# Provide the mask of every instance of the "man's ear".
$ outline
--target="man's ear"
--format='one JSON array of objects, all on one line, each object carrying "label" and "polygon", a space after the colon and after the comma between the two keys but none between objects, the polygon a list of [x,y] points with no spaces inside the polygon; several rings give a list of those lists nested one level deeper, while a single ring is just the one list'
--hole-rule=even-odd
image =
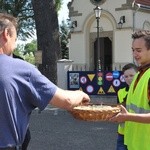
[{"label": "man's ear", "polygon": [[9,35],[10,37],[9,29],[7,28],[5,28],[2,35],[3,35],[3,39],[7,41],[8,37]]}]

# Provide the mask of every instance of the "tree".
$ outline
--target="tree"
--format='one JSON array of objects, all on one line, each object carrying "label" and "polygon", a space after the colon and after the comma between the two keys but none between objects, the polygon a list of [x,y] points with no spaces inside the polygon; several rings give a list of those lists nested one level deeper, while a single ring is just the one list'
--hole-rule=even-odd
[{"label": "tree", "polygon": [[60,31],[61,45],[62,59],[69,59],[69,49],[68,45],[69,43],[70,29],[69,25],[64,22],[66,21],[62,21],[61,25],[60,26]]},{"label": "tree", "polygon": [[24,58],[24,45],[22,44],[18,44],[14,52],[14,54],[23,58]]},{"label": "tree", "polygon": [[[38,46],[38,50],[42,50],[43,52],[43,56],[42,54],[43,60],[42,65],[39,66],[40,71],[48,77],[52,82],[57,83],[57,61],[60,57],[59,33],[57,14],[57,11],[61,8],[62,2],[62,0],[0,0],[0,8],[2,12],[6,11],[8,12],[19,19],[19,24],[18,33],[19,37],[21,40],[25,40],[33,35],[35,27],[35,23],[36,25],[37,37]],[[33,7],[34,5],[34,9],[33,11]]]},{"label": "tree", "polygon": [[35,23],[36,24],[37,36],[38,50],[42,50],[42,65],[39,65],[39,67],[40,71],[50,79],[53,83],[57,84],[57,60],[62,57],[61,56],[60,46],[59,39],[59,33],[58,20],[57,13],[54,1],[52,0],[32,0],[33,7],[34,11]]},{"label": "tree", "polygon": [[37,50],[37,41],[36,40],[32,40],[31,42],[26,44],[24,47],[24,59],[30,63],[35,65],[35,58],[34,54]]},{"label": "tree", "polygon": [[31,52],[27,53],[24,55],[24,60],[25,60],[30,63],[34,65],[35,65],[35,58],[33,53]]},{"label": "tree", "polygon": [[25,55],[27,53],[35,53],[35,52],[37,49],[37,41],[36,40],[32,40],[31,42],[26,44],[24,47],[24,51]]},{"label": "tree", "polygon": [[[35,26],[34,13],[32,4],[31,0],[0,0],[0,12],[8,12],[8,13],[13,15],[13,16],[18,18],[19,25],[18,30],[18,38],[21,40],[27,40],[28,38],[32,38],[35,33]],[[59,11],[62,5],[62,1],[64,0],[55,0],[56,2],[56,8],[57,12]]]},{"label": "tree", "polygon": [[31,0],[0,0],[0,8],[1,12],[8,12],[8,13],[13,15],[13,16],[18,18],[19,27],[18,28],[18,38],[22,40],[27,40],[29,38],[33,37],[33,36],[35,32],[35,22],[33,18],[34,14],[32,5]]},{"label": "tree", "polygon": [[37,49],[37,44],[35,40],[31,41],[32,42],[25,44],[27,45],[19,44],[18,43],[16,50],[15,48],[14,54],[21,57],[28,62],[35,65],[35,58],[34,54]]}]

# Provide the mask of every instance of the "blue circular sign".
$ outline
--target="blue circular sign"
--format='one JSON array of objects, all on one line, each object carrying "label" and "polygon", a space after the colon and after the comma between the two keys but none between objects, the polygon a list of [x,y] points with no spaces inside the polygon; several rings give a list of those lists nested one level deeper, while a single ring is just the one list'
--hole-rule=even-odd
[{"label": "blue circular sign", "polygon": [[113,71],[113,76],[115,79],[119,78],[120,73],[118,72],[120,71]]}]

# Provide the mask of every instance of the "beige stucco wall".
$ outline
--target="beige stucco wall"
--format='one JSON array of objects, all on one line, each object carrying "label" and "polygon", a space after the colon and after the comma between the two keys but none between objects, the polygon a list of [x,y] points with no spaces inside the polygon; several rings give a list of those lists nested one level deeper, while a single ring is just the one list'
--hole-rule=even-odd
[{"label": "beige stucco wall", "polygon": [[132,30],[130,29],[125,29],[121,30],[116,30],[114,34],[114,63],[121,63],[132,62],[133,60],[132,54],[131,43],[131,38]]},{"label": "beige stucco wall", "polygon": [[85,45],[84,36],[83,32],[81,32],[77,34],[72,34],[71,37],[70,45],[70,49],[72,49],[72,51],[70,51],[69,55],[70,59],[74,61],[74,62],[79,64],[83,63],[83,65],[86,61],[85,50]]}]

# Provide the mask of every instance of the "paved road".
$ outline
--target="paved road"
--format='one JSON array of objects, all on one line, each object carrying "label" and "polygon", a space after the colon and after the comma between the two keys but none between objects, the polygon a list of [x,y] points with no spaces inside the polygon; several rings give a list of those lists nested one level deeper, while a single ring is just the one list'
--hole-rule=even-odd
[{"label": "paved road", "polygon": [[77,120],[75,119],[66,111],[54,108],[47,108],[47,109],[42,112],[43,113],[38,113],[38,110],[33,111],[30,122],[30,127],[32,139],[30,143],[29,148],[28,150],[115,150],[117,131],[117,124],[108,122],[89,122]]}]

